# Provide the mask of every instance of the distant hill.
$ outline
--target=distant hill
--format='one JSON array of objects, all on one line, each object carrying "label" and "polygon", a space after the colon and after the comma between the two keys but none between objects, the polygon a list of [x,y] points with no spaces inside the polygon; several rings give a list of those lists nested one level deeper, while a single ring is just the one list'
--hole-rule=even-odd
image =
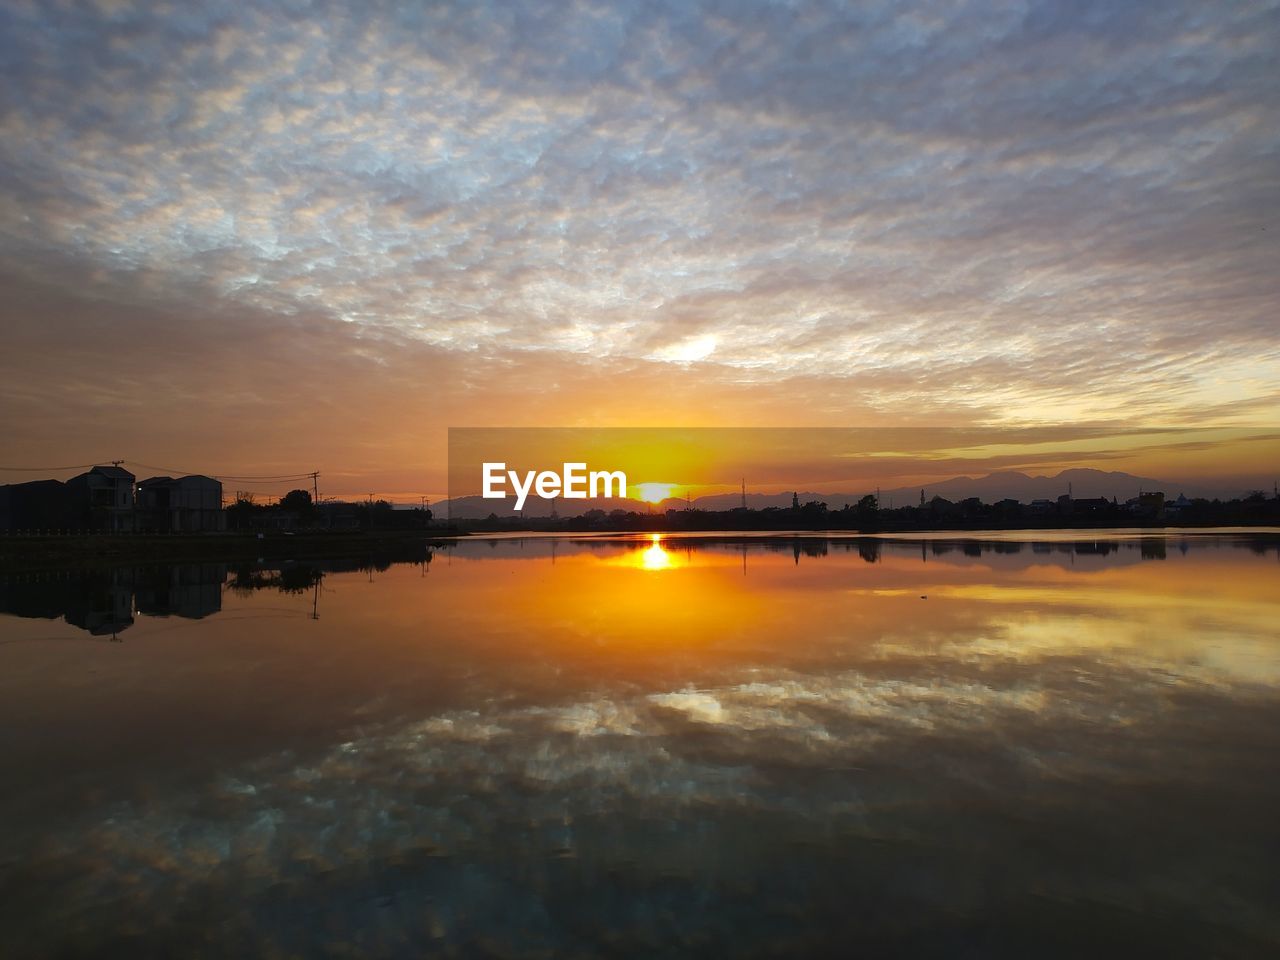
[{"label": "distant hill", "polygon": [[[938,496],[954,501],[976,496],[988,503],[1008,498],[1026,502],[1038,499],[1054,499],[1069,492],[1076,498],[1115,497],[1121,502],[1137,495],[1140,490],[1162,491],[1172,498],[1185,490],[1184,486],[1153,478],[1137,476],[1122,472],[1080,468],[1063,470],[1054,476],[1034,476],[1014,471],[997,472],[980,478],[960,477],[924,486],[926,499]],[[883,490],[880,498],[885,506],[891,497],[897,507],[919,503],[920,486]]]}]

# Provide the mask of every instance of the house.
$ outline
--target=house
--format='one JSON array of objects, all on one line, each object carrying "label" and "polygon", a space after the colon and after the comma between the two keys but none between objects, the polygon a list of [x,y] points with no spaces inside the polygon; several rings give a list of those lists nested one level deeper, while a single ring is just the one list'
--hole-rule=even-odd
[{"label": "house", "polygon": [[25,483],[0,486],[0,532],[66,530],[79,528],[81,519],[73,511],[65,484],[56,480],[39,480]]},{"label": "house", "polygon": [[88,472],[71,478],[65,485],[76,527],[114,532],[129,532],[135,529],[134,474],[116,465],[94,467]]},{"label": "house", "polygon": [[1165,496],[1163,492],[1140,492],[1138,496],[1127,500],[1125,506],[1131,512],[1150,519],[1158,519],[1164,515],[1165,501]]},{"label": "house", "polygon": [[222,483],[212,478],[200,475],[191,475],[177,478],[159,477],[147,479],[137,484],[137,530],[166,533],[219,531],[226,529],[226,516],[222,508]]}]

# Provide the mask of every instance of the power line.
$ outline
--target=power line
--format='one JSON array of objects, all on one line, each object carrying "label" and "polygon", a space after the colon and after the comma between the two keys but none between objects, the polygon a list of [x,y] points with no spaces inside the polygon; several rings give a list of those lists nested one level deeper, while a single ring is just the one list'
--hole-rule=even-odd
[{"label": "power line", "polygon": [[0,466],[0,470],[4,471],[19,472],[57,472],[76,469],[88,469],[98,465],[95,463],[87,464],[45,467],[30,467]]},{"label": "power line", "polygon": [[[208,474],[201,474],[220,480],[251,482],[290,482],[311,479],[313,471],[274,475],[245,475],[241,476]],[[125,462],[135,466],[164,473],[188,475],[199,474],[199,471],[181,470],[133,461],[126,460]]]},{"label": "power line", "polygon": [[313,471],[274,475],[235,476],[229,475],[204,474],[200,471],[182,470],[129,460],[101,460],[95,463],[71,465],[34,467],[22,466],[0,466],[0,471],[17,472],[41,472],[50,473],[81,469],[91,469],[104,463],[126,463],[136,467],[168,474],[187,475],[204,475],[214,479],[238,482],[279,483],[288,482],[297,482],[313,479]]}]

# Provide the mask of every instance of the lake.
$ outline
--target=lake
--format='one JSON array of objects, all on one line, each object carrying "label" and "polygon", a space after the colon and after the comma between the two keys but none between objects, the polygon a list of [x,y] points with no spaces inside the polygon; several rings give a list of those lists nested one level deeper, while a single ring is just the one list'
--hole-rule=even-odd
[{"label": "lake", "polygon": [[910,537],[494,537],[431,545],[418,562],[202,564],[0,574],[0,956],[798,956],[805,955],[1274,957],[1280,944],[1280,533],[1079,531],[1070,534]]}]

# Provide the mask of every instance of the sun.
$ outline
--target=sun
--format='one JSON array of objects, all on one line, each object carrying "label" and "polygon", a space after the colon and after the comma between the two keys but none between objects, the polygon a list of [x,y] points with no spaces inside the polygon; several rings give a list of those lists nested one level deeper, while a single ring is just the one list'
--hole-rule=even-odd
[{"label": "sun", "polygon": [[646,502],[656,504],[671,497],[676,487],[673,483],[646,482],[633,485],[633,488],[639,499]]}]

